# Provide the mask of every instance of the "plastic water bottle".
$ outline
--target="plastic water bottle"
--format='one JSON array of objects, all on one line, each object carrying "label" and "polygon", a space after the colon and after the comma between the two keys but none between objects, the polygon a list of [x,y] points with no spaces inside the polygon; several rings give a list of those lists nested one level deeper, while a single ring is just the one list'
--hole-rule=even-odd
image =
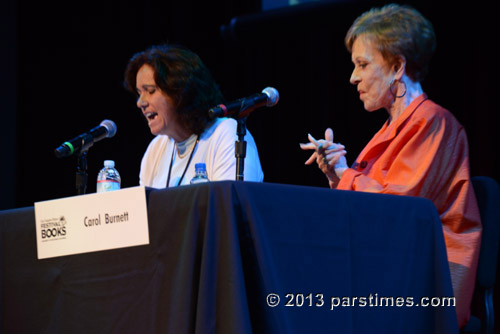
[{"label": "plastic water bottle", "polygon": [[190,183],[193,184],[195,184],[209,182],[208,175],[207,177],[206,167],[205,163],[196,163],[195,166],[195,176],[191,179]]},{"label": "plastic water bottle", "polygon": [[120,189],[121,181],[120,176],[118,172],[115,168],[115,164],[113,160],[104,160],[104,168],[102,168],[98,174],[97,183],[97,193],[111,191]]}]

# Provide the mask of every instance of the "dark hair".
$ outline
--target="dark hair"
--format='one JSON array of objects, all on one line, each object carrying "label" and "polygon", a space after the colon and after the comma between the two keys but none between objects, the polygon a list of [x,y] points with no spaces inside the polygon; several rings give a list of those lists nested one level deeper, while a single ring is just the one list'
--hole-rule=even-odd
[{"label": "dark hair", "polygon": [[130,60],[126,68],[124,84],[126,89],[136,94],[136,76],[139,69],[146,63],[154,69],[154,77],[156,85],[173,100],[180,125],[194,134],[201,134],[210,120],[207,112],[211,107],[224,102],[223,95],[208,69],[197,55],[191,51],[181,46],[164,44],[152,47],[144,51],[135,54]]},{"label": "dark hair", "polygon": [[434,30],[432,24],[416,10],[409,6],[403,6],[394,4],[390,4],[380,8],[374,8],[364,13],[356,19],[350,28],[345,38],[345,43],[348,50],[352,53],[352,47],[356,38],[362,35],[373,41],[378,49],[386,60],[391,64],[395,61],[397,56],[401,55],[405,57],[406,61],[406,71],[409,77],[415,81],[422,81],[427,73],[430,60],[436,47],[436,40]]}]

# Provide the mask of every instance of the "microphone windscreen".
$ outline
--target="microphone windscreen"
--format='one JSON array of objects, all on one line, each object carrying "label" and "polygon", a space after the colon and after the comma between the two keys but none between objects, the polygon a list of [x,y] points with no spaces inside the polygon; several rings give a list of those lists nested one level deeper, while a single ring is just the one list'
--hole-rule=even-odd
[{"label": "microphone windscreen", "polygon": [[117,131],[117,127],[115,123],[111,120],[103,120],[100,125],[106,128],[107,130],[106,138],[110,138],[114,136],[115,135]]},{"label": "microphone windscreen", "polygon": [[275,88],[271,87],[267,87],[261,92],[264,93],[269,97],[266,105],[267,107],[271,107],[276,105],[278,103],[279,99],[279,94],[277,90]]}]

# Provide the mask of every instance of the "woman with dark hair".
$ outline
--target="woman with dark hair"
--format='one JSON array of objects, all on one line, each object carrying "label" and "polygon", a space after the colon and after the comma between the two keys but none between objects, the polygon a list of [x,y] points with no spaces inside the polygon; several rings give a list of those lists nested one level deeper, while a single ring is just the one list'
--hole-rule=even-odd
[{"label": "woman with dark hair", "polygon": [[463,327],[468,322],[478,260],[482,228],[477,205],[470,178],[468,145],[465,130],[450,112],[433,102],[423,91],[421,83],[427,73],[429,62],[436,45],[433,27],[419,12],[408,6],[389,5],[369,10],[356,19],[346,35],[345,42],[355,66],[349,81],[356,86],[365,109],[370,112],[384,108],[388,113],[388,119],[363,150],[350,168],[347,164],[345,146],[333,142],[333,131],[327,128],[324,139],[318,141],[309,135],[309,143],[300,145],[303,149],[315,151],[305,164],[310,164],[315,161],[328,179],[331,188],[390,194],[425,197],[434,202],[442,222],[454,293],[459,327]]},{"label": "woman with dark hair", "polygon": [[[234,119],[224,118],[210,119],[208,113],[209,109],[223,102],[223,96],[207,68],[196,54],[180,46],[168,45],[160,45],[136,54],[130,59],[125,72],[125,86],[128,90],[137,94],[137,104],[147,121],[154,138],[147,149],[141,163],[140,180],[141,185],[158,188],[177,186],[189,183],[194,174],[194,164],[200,162],[205,162],[209,179],[213,181],[222,180],[235,180],[236,170],[236,161],[234,147],[237,140],[236,123]],[[247,152],[245,160],[244,177],[246,181],[264,181],[256,144],[248,130],[245,139],[247,143]]]}]

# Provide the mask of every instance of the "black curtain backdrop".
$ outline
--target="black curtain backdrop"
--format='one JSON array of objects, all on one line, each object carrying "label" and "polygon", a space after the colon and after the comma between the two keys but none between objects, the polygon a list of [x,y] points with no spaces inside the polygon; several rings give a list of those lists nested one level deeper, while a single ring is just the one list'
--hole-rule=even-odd
[{"label": "black curtain backdrop", "polygon": [[0,55],[0,63],[4,64],[0,68],[0,97],[2,102],[2,106],[0,115],[0,152],[4,158],[0,166],[0,210],[15,207],[16,181],[16,160],[17,144],[16,140],[17,82],[17,75],[16,71],[17,65],[17,26],[16,22],[17,16],[17,10],[15,0],[4,0],[0,6],[0,39],[2,43]]},{"label": "black curtain backdrop", "polygon": [[[199,54],[213,73],[227,99],[232,100],[259,92],[268,85],[279,89],[281,98],[277,107],[257,109],[249,118],[247,126],[257,141],[266,182],[328,187],[326,180],[317,167],[303,165],[309,154],[300,150],[299,143],[307,140],[307,133],[322,138],[326,127],[334,128],[335,138],[347,147],[350,164],[387,118],[385,111],[369,113],[364,110],[354,87],[348,83],[353,65],[343,43],[345,33],[354,19],[371,6],[385,4],[379,1],[338,1],[309,4],[261,13],[259,0],[169,1],[124,1],[46,2],[30,3],[20,0],[15,3],[8,34],[12,41],[7,51],[17,55],[17,64],[4,54],[2,60],[11,71],[10,79],[18,84],[9,85],[1,94],[12,97],[2,114],[2,149],[5,161],[1,165],[3,199],[1,209],[30,206],[35,202],[75,195],[76,158],[56,159],[53,150],[61,143],[97,125],[104,119],[114,120],[118,127],[117,135],[93,145],[88,154],[88,192],[94,192],[97,174],[105,159],[113,159],[122,177],[122,187],[137,186],[140,160],[152,136],[131,95],[122,86],[124,68],[132,55],[153,44],[168,42],[183,44]],[[433,100],[450,110],[466,128],[469,138],[472,174],[491,176],[499,181],[498,137],[496,131],[492,69],[497,67],[491,57],[494,36],[489,15],[494,9],[489,5],[472,2],[445,8],[433,6],[431,1],[410,2],[434,23],[439,43],[429,75],[423,83],[424,89]]]}]

